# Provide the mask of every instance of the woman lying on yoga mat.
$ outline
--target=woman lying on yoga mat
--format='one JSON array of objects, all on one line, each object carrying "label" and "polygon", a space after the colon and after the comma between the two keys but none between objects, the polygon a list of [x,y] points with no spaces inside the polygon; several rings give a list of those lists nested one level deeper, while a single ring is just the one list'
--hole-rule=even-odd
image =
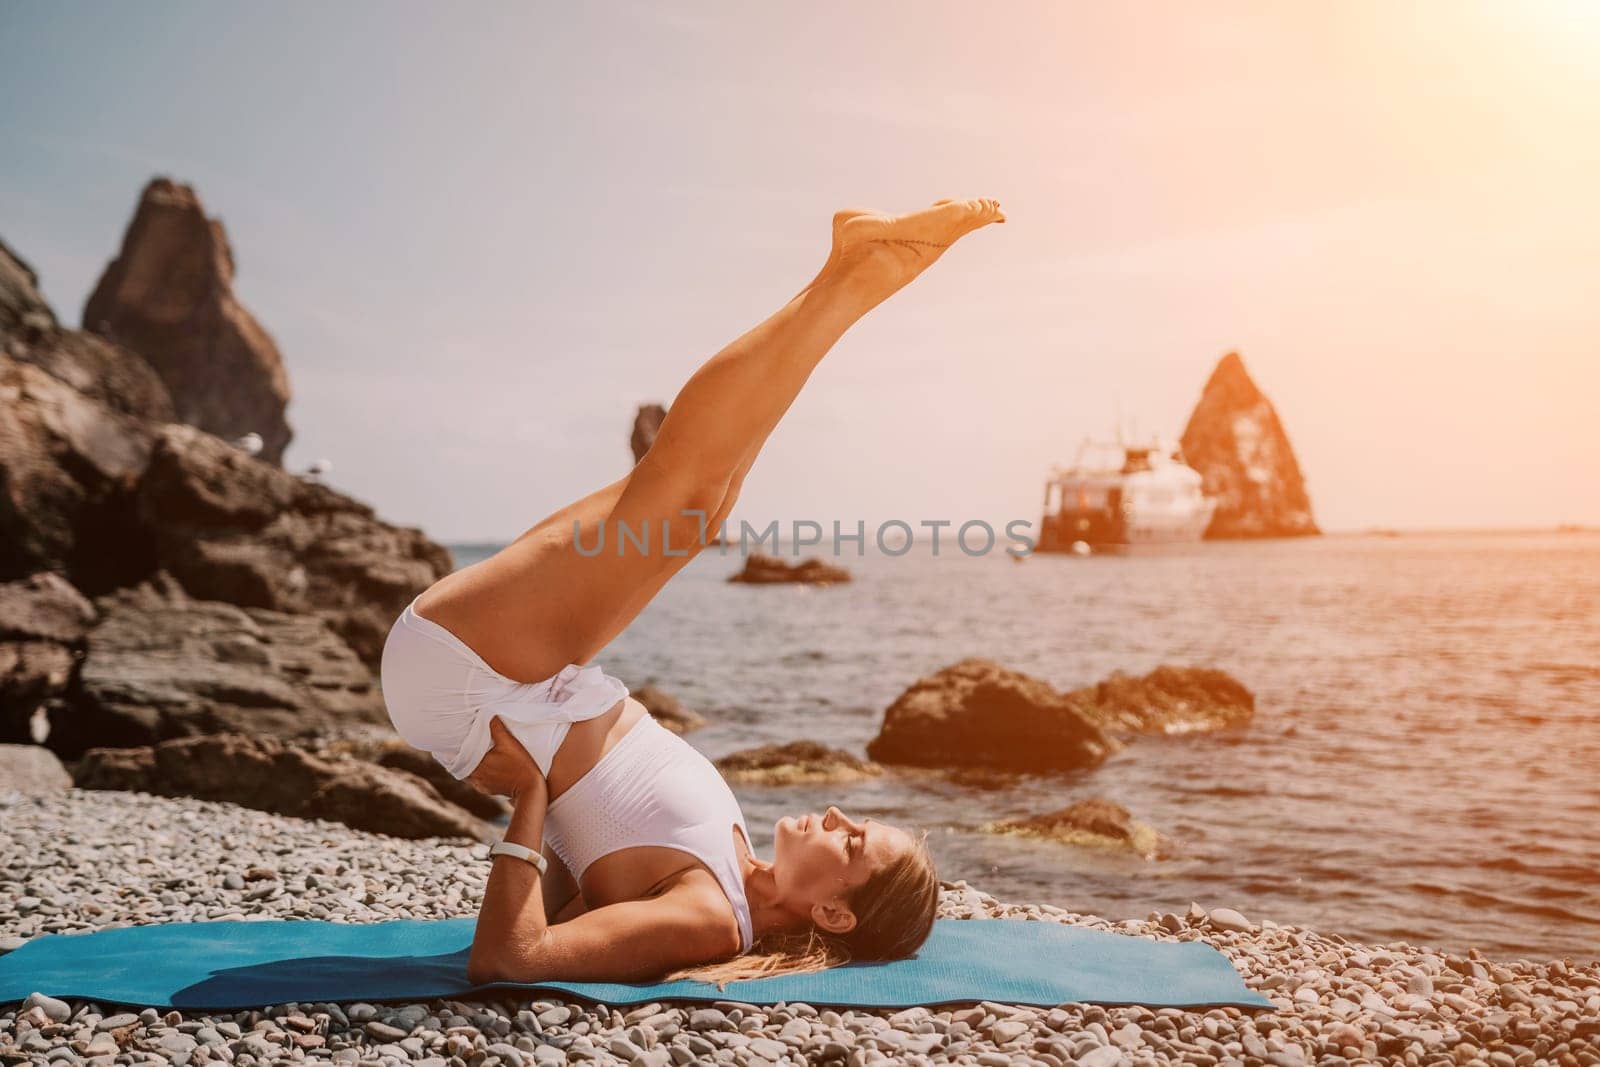
[{"label": "woman lying on yoga mat", "polygon": [[384,698],[400,735],[485,792],[514,797],[514,812],[489,874],[468,966],[470,980],[643,980],[679,976],[718,981],[818,969],[851,960],[903,959],[922,945],[934,922],[939,885],[923,838],[875,820],[850,818],[838,808],[777,821],[772,861],[754,856],[737,800],[709,760],[657,723],[618,681],[589,663],[721,527],[757,454],[820,360],[851,325],[918,275],[965,233],[1005,219],[994,200],[945,201],[901,217],[847,210],[834,216],[831,253],[818,275],[780,310],[707,361],[678,393],[652,447],[628,475],[547,517],[493,556],[440,579],[408,605],[389,633],[380,668]]}]

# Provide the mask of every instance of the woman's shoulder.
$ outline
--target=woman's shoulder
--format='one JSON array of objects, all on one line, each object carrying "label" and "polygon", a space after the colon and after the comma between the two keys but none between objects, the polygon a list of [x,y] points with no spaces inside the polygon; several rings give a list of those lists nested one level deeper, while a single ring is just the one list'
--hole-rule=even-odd
[{"label": "woman's shoulder", "polygon": [[691,866],[673,876],[646,898],[666,901],[677,917],[704,938],[708,951],[719,958],[738,954],[743,946],[740,924],[727,895],[717,878],[702,866]]}]

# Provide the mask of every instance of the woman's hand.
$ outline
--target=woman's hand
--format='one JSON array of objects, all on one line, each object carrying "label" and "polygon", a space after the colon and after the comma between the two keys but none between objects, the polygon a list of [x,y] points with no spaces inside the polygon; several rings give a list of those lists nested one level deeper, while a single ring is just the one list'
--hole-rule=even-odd
[{"label": "woman's hand", "polygon": [[490,732],[493,745],[466,780],[484,793],[509,797],[514,801],[519,795],[532,789],[546,787],[545,779],[537,764],[497,715],[490,720]]}]

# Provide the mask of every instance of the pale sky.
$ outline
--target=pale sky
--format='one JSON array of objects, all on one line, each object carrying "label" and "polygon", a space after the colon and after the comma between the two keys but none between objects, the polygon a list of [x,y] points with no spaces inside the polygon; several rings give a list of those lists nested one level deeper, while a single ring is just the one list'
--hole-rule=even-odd
[{"label": "pale sky", "polygon": [[751,520],[1036,519],[1045,470],[1115,421],[1176,437],[1218,357],[1236,348],[1285,421],[1324,529],[1498,527],[1600,521],[1600,3],[902,4],[0,4],[0,234],[34,266],[59,317],[73,325],[153,174],[191,183],[229,233],[238,266],[235,291],[275,338],[291,376],[289,467],[330,458],[333,484],[441,540],[504,539],[626,469],[628,425],[637,402],[669,399],[699,362],[785,302],[821,265],[835,208],[914,209],[941,197],[997,197],[1011,221],[977,233],[850,332],[822,365],[750,474],[737,514]]}]

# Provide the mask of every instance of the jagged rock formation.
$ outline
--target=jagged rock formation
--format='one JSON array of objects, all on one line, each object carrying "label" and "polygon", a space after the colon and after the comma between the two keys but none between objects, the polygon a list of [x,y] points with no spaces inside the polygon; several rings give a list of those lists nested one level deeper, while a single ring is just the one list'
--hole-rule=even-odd
[{"label": "jagged rock formation", "polygon": [[1273,406],[1248,375],[1238,354],[1231,351],[1221,360],[1211,376],[1180,440],[1185,460],[1203,475],[1203,492],[1220,500],[1205,535],[1209,539],[1318,535],[1302,473]]},{"label": "jagged rock formation", "polygon": [[637,410],[630,438],[630,444],[635,464],[639,461],[652,445],[666,416],[666,410],[662,405],[653,403],[640,406]]},{"label": "jagged rock formation", "polygon": [[136,524],[130,521],[131,490],[149,461],[151,424],[108,408],[37,366],[0,354],[0,580],[20,578],[42,569],[62,568],[75,585],[96,593],[148,568],[149,559]]},{"label": "jagged rock formation", "polygon": [[167,577],[97,599],[99,621],[86,634],[87,650],[70,699],[50,708],[50,748],[70,759],[93,747],[149,745],[172,738],[226,732],[301,738],[353,723],[386,723],[386,712],[374,674],[320,618],[190,598]]},{"label": "jagged rock formation", "polygon": [[359,740],[342,738],[317,747],[316,754],[326,757],[350,756],[390,769],[404,771],[428,782],[442,798],[478,817],[491,820],[510,817],[512,807],[503,800],[481,792],[467,782],[455,778],[429,753],[412,747],[397,737],[384,736]]},{"label": "jagged rock formation", "polygon": [[284,744],[281,740],[237,734],[220,734],[169,741],[150,747],[93,749],[74,768],[74,784],[85,789],[138,791],[163,796],[189,796],[293,816],[341,822],[353,828],[405,838],[444,836],[490,840],[493,835],[486,824],[442,798],[426,781],[406,772],[345,757],[325,758]]},{"label": "jagged rock formation", "polygon": [[799,740],[781,744],[768,744],[732,753],[715,761],[715,765],[727,781],[745,784],[785,785],[853,782],[882,775],[884,769],[843,750],[829,747],[811,740]]},{"label": "jagged rock formation", "polygon": [[174,416],[170,395],[152,367],[136,354],[98,337],[62,327],[38,290],[35,272],[12,250],[0,240],[0,353],[22,362],[31,363],[113,411],[159,421],[171,420]]},{"label": "jagged rock formation", "polygon": [[849,582],[852,576],[845,568],[828,564],[817,558],[809,558],[794,564],[772,556],[753,552],[746,559],[744,568],[728,578],[728,582],[750,584],[778,584],[793,583],[825,586]]},{"label": "jagged rock formation", "polygon": [[379,520],[370,507],[317,482],[299,478],[191,426],[153,423],[109,409],[38,368],[0,355],[0,566],[0,580],[19,578],[43,569],[61,569],[75,586],[93,595],[137,583],[165,567],[193,597],[322,616],[370,665],[376,666],[387,629],[413,595],[453,568],[448,552],[414,528],[392,526]]},{"label": "jagged rock formation", "polygon": [[53,312],[38,292],[36,272],[0,239],[0,324],[9,333],[40,335],[59,328]]},{"label": "jagged rock formation", "polygon": [[[144,358],[98,336],[63,328],[39,292],[35,273],[9,248],[0,243],[0,741],[41,741],[68,757],[105,744],[147,744],[171,737],[230,729],[298,736],[386,719],[374,672],[388,626],[411,597],[454,567],[448,552],[413,528],[390,527],[362,503],[254,457],[195,427],[176,424],[168,387]],[[256,329],[225,289],[231,266],[219,229],[182,203],[193,194],[157,181],[101,289],[136,309],[153,300],[157,321],[170,323],[174,297],[154,275],[173,270],[185,281],[176,291],[231,344]],[[274,391],[283,371],[274,354],[237,382],[215,377],[232,364],[215,362],[209,380],[229,394],[268,391],[280,416],[287,389]],[[182,232],[203,221],[201,242],[220,263],[198,261]]]},{"label": "jagged rock formation", "polygon": [[117,257],[109,264],[84,309],[83,328],[135,351],[153,367],[170,394],[177,419],[230,440],[252,431],[264,439],[259,458],[277,464],[292,435],[284,414],[290,395],[287,374],[272,339],[233,294],[234,258],[220,221],[208,218],[192,187],[158,177],[146,185]]},{"label": "jagged rock formation", "polygon": [[155,434],[149,464],[137,488],[137,513],[151,534],[155,563],[170,572],[192,596],[242,605],[318,615],[370,665],[376,668],[388,629],[414,595],[454,568],[450,554],[413,527],[395,527],[377,519],[371,507],[317,482],[306,480],[249,456],[214,437],[188,426],[168,423]]}]

